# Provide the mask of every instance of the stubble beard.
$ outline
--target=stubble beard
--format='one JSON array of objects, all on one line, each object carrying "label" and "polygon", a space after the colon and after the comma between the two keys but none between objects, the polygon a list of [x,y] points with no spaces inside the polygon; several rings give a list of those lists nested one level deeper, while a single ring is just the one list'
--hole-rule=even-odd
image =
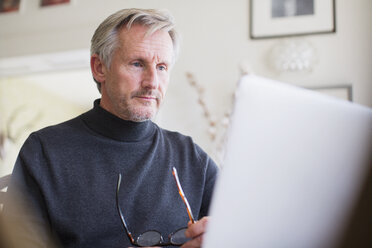
[{"label": "stubble beard", "polygon": [[[161,94],[157,91],[145,90],[143,89],[132,93],[130,99],[126,98],[122,99],[120,104],[122,111],[122,115],[128,120],[135,122],[143,122],[149,120],[154,119],[159,109],[160,104],[162,100]],[[156,98],[155,102],[144,102],[136,101],[135,98],[141,96],[155,96]]]}]

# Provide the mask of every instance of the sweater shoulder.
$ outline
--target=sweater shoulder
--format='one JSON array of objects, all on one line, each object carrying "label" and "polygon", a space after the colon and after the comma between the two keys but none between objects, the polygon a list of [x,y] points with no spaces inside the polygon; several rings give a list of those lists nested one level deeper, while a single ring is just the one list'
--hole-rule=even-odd
[{"label": "sweater shoulder", "polygon": [[80,136],[81,132],[85,129],[82,119],[83,114],[69,120],[62,122],[58,124],[48,126],[33,132],[29,136],[26,140],[24,145],[30,142],[36,142],[44,145],[51,146],[56,146],[64,144],[72,138],[76,136]]},{"label": "sweater shoulder", "polygon": [[191,137],[187,135],[185,135],[181,133],[176,131],[172,131],[167,129],[162,128],[158,126],[157,125],[158,130],[164,135],[164,137],[172,139],[185,141],[186,140],[193,143],[193,141]]},{"label": "sweater shoulder", "polygon": [[168,142],[174,147],[184,147],[182,148],[191,152],[195,155],[196,155],[198,159],[202,161],[204,160],[208,160],[209,158],[208,154],[196,143],[194,141],[192,137],[181,133],[176,131],[173,131],[165,129],[158,127],[164,138]]},{"label": "sweater shoulder", "polygon": [[44,136],[57,135],[58,133],[62,133],[66,134],[66,131],[71,131],[81,126],[82,122],[82,116],[85,114],[83,114],[69,120],[53,125],[48,126],[34,132],[33,134],[35,134],[39,136]]},{"label": "sweater shoulder", "polygon": [[166,141],[176,145],[179,146],[179,145],[184,146],[197,146],[197,145],[194,141],[191,136],[185,135],[179,132],[175,131],[168,130],[157,126],[158,129],[162,136]]}]

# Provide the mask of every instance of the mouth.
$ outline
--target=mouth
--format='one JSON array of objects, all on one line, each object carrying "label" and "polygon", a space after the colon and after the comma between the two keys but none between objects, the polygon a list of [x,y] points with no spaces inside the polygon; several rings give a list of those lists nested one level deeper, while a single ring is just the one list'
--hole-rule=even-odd
[{"label": "mouth", "polygon": [[157,101],[158,98],[155,96],[137,96],[135,97],[146,101],[153,101],[153,100]]},{"label": "mouth", "polygon": [[160,92],[159,92],[155,90],[142,89],[134,92],[133,91],[132,98],[138,99],[137,100],[140,102],[147,105],[155,103],[156,104],[160,103],[162,99]]}]

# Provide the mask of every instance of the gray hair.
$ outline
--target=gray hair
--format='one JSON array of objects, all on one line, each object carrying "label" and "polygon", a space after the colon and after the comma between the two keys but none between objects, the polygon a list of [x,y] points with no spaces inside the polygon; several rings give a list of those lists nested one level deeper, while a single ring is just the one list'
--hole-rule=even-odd
[{"label": "gray hair", "polygon": [[[131,9],[123,9],[107,17],[97,28],[91,40],[91,48],[90,50],[91,56],[96,53],[105,66],[110,67],[113,53],[118,46],[118,34],[121,28],[125,26],[129,30],[133,24],[139,24],[148,27],[147,36],[159,30],[166,30],[169,34],[172,40],[174,53],[173,62],[175,62],[179,48],[179,40],[178,35],[174,27],[175,25],[173,17],[169,12],[165,10],[143,9],[137,9],[133,8]],[[101,83],[94,78],[94,80],[97,84],[97,88],[101,93]]]}]

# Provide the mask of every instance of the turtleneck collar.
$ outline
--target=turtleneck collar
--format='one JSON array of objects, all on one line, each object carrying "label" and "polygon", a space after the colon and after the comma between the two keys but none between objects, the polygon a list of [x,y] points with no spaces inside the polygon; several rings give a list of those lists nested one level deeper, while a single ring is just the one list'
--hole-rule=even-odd
[{"label": "turtleneck collar", "polygon": [[150,137],[153,135],[156,129],[156,125],[150,120],[142,122],[136,122],[124,120],[118,117],[107,111],[100,106],[100,98],[94,101],[94,108],[83,115],[83,119],[87,126],[96,132],[104,136],[117,140],[121,141],[132,142],[141,141]]}]

